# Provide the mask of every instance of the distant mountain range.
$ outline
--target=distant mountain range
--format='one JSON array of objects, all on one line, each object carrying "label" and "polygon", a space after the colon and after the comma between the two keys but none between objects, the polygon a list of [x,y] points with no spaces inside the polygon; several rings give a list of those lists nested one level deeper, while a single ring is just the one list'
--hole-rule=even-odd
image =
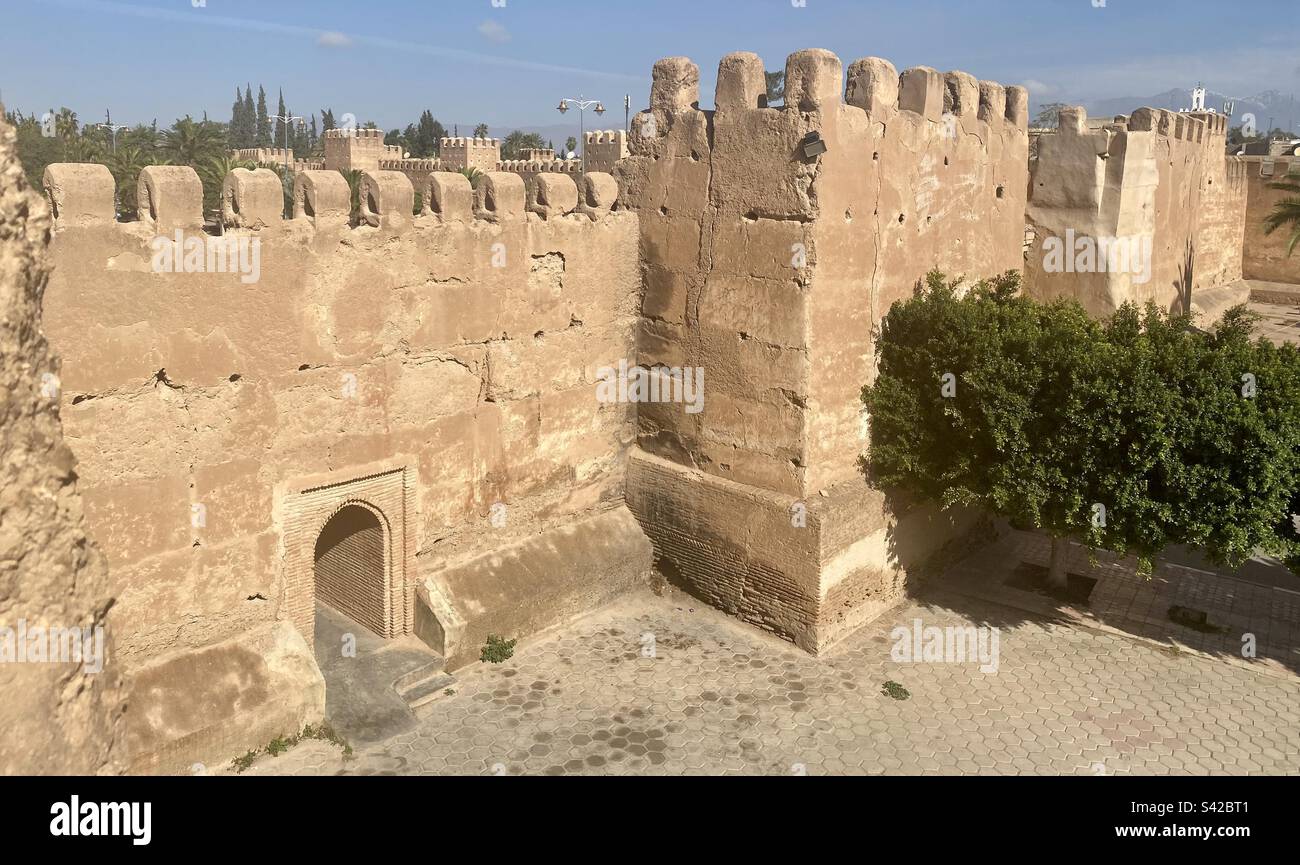
[{"label": "distant mountain range", "polygon": [[[1275,90],[1269,90],[1249,97],[1227,95],[1213,91],[1207,91],[1206,108],[1222,112],[1226,101],[1234,101],[1232,126],[1241,125],[1243,114],[1254,114],[1257,128],[1262,132],[1275,127],[1287,129],[1300,135],[1300,99],[1296,95]],[[1174,88],[1162,93],[1146,97],[1122,97],[1083,102],[1090,117],[1104,117],[1130,114],[1138,108],[1147,107],[1171,110],[1188,110],[1193,102],[1191,89]],[[1033,109],[1035,116],[1043,104],[1060,101],[1077,104],[1073,99],[1036,99]]]}]

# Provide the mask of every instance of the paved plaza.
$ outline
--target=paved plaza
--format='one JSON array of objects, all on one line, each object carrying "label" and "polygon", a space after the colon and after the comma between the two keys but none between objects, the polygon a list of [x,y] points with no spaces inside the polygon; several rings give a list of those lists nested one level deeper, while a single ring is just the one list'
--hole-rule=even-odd
[{"label": "paved plaza", "polygon": [[[657,597],[647,590],[522,645],[511,660],[498,666],[480,664],[459,672],[453,690],[428,706],[418,725],[386,741],[359,748],[351,760],[329,743],[307,742],[276,758],[263,756],[247,774],[636,774],[859,775],[938,774],[1117,775],[1300,774],[1300,681],[1277,655],[1296,648],[1277,646],[1271,663],[1227,659],[1165,634],[1126,634],[1122,617],[1091,621],[1025,604],[975,597],[956,568],[950,577],[850,637],[829,654],[818,659],[672,591]],[[913,628],[918,619],[923,628],[982,627],[998,629],[996,672],[982,672],[980,660],[902,663],[891,658],[896,627]],[[1035,556],[1014,533],[984,555]],[[991,579],[991,593],[1006,595],[998,579]]]}]

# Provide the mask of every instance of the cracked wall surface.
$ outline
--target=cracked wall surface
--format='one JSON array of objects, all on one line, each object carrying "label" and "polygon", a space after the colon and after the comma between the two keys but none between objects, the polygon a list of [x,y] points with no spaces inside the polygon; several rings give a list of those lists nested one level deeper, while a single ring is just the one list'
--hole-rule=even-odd
[{"label": "cracked wall surface", "polygon": [[[0,667],[0,773],[95,774],[120,769],[120,668],[112,653],[113,590],[100,552],[88,537],[78,479],[78,463],[64,438],[58,406],[59,363],[43,335],[41,315],[50,267],[47,253],[52,219],[43,201],[30,190],[14,150],[14,134],[0,106],[0,394],[0,547],[0,628],[6,629]],[[28,650],[37,629],[104,629],[102,665],[54,658]]]},{"label": "cracked wall surface", "polygon": [[[48,308],[50,341],[66,354],[63,402],[70,446],[82,462],[88,519],[120,587],[121,655],[131,669],[150,670],[149,682],[171,682],[170,706],[190,700],[185,677],[199,651],[241,670],[255,659],[234,649],[242,639],[293,621],[287,600],[285,526],[298,491],[397,470],[409,474],[413,503],[403,517],[414,546],[400,593],[437,614],[450,642],[438,647],[460,664],[477,658],[479,646],[451,645],[452,637],[486,630],[518,637],[572,615],[640,576],[649,565],[649,546],[632,519],[598,522],[622,548],[609,558],[531,573],[529,610],[501,597],[483,555],[549,539],[581,558],[565,534],[624,509],[625,455],[633,440],[633,407],[597,402],[597,370],[634,356],[634,318],[638,293],[637,218],[592,193],[581,213],[525,213],[524,183],[512,174],[488,174],[490,189],[471,210],[468,180],[437,173],[422,215],[411,216],[412,188],[400,172],[366,174],[367,226],[348,228],[342,191],[324,171],[301,176],[300,220],[253,219],[255,177],[241,177],[235,192],[248,196],[241,216],[261,230],[227,228],[225,238],[260,243],[260,279],[245,283],[239,273],[155,273],[152,242],[180,225],[186,237],[204,238],[196,203],[182,187],[164,188],[156,208],[171,224],[70,219],[56,231]],[[213,718],[195,728],[199,712],[175,709],[176,725],[133,732],[136,750],[175,761],[199,748],[229,747],[233,740],[215,728],[258,711],[211,691]],[[260,639],[273,656],[311,653],[278,631]],[[308,719],[316,706],[309,674],[287,714]],[[284,688],[264,658],[270,699]],[[407,613],[396,624],[408,633],[415,615]]]},{"label": "cracked wall surface", "polygon": [[884,314],[933,267],[974,280],[1021,267],[1027,172],[1026,91],[922,66],[900,73],[878,57],[855,61],[846,72],[831,52],[810,49],[788,58],[784,107],[767,107],[763,62],[753,53],[730,54],[720,62],[714,112],[699,110],[699,69],[685,57],[656,63],[650,109],[634,118],[629,157],[618,165],[623,204],[639,212],[645,283],[638,351],[643,364],[705,369],[705,410],[692,416],[673,404],[640,406],[630,497],[665,569],[712,603],[816,651],[899,599],[907,569],[961,528],[960,521],[936,519],[926,540],[915,544],[882,494],[867,487],[856,464],[867,439],[859,392],[873,377],[874,331]]}]

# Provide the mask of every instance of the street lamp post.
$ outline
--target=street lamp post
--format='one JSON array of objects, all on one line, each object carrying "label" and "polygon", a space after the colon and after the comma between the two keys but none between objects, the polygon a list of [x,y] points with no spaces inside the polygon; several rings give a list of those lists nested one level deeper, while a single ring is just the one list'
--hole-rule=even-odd
[{"label": "street lamp post", "polygon": [[[296,121],[301,125],[305,118],[301,116],[290,115],[286,116],[276,115],[269,119],[279,120],[283,123],[284,131],[284,148],[287,154],[289,148],[289,127]],[[290,159],[286,167],[292,168],[293,163]]]},{"label": "street lamp post", "polygon": [[558,109],[562,114],[566,113],[571,106],[577,107],[580,112],[580,141],[582,148],[582,173],[585,178],[586,171],[585,122],[585,110],[592,107],[598,116],[604,114],[606,110],[600,100],[585,100],[580,97],[576,99],[562,99],[559,104]]},{"label": "street lamp post", "polygon": [[111,152],[115,153],[116,147],[116,135],[119,130],[125,130],[130,126],[113,124],[111,120],[111,113],[106,110],[106,122],[95,125],[99,128],[103,128],[109,130],[111,134]]},{"label": "street lamp post", "polygon": [[290,115],[284,116],[276,115],[271,118],[282,122],[284,130],[284,149],[286,162],[285,167],[286,171],[285,179],[289,181],[289,188],[286,195],[285,212],[286,218],[292,218],[291,204],[293,192],[293,180],[296,173],[294,159],[290,156],[288,140],[290,126],[296,121],[301,125],[306,118],[299,116]]}]

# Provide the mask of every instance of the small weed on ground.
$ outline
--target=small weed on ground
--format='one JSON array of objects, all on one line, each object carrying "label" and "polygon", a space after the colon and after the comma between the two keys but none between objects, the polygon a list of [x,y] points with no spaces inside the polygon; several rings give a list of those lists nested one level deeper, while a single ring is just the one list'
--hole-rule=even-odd
[{"label": "small weed on ground", "polygon": [[890,680],[882,684],[882,695],[890,697],[896,700],[906,700],[910,698],[910,692],[900,684],[894,681]]},{"label": "small weed on ground", "polygon": [[250,750],[245,754],[232,760],[232,767],[236,773],[242,773],[250,768],[260,754],[264,753],[273,757],[277,757],[303,741],[310,740],[326,741],[341,748],[345,761],[353,758],[353,749],[342,737],[338,735],[328,723],[318,725],[306,724],[300,732],[290,736],[280,735],[275,738],[263,749]]},{"label": "small weed on ground", "polygon": [[481,654],[481,661],[496,664],[502,663],[512,657],[517,640],[505,640],[497,635],[489,635]]}]

